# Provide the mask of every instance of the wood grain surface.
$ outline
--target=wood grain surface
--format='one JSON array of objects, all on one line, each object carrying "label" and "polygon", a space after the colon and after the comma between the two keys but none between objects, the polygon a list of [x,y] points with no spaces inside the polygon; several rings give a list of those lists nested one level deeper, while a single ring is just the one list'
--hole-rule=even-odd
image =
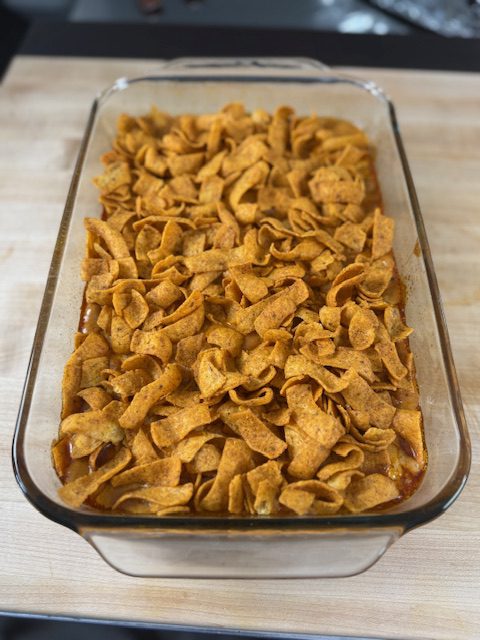
[{"label": "wood grain surface", "polygon": [[423,212],[443,299],[473,445],[473,465],[469,483],[459,500],[442,517],[400,539],[377,564],[363,575],[344,579],[280,581],[222,581],[131,578],[114,572],[80,536],[44,518],[25,500],[15,482],[10,461],[11,440],[39,309],[56,235],[83,128],[94,95],[118,76],[141,74],[153,61],[20,57],[14,60],[0,90],[0,399],[0,609],[8,611],[303,634],[325,634],[400,639],[473,640],[480,637],[480,469],[478,458],[480,439],[479,414],[480,240],[480,75],[472,74],[356,69],[350,72],[377,81],[395,102]]}]

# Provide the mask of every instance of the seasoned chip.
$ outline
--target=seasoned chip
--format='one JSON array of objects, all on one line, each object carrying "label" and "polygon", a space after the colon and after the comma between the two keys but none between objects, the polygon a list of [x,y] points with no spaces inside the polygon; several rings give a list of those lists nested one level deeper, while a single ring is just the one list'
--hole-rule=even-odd
[{"label": "seasoned chip", "polygon": [[394,481],[382,474],[375,473],[355,480],[348,487],[345,497],[345,507],[353,513],[356,513],[370,509],[378,505],[396,499],[399,494],[398,489]]},{"label": "seasoned chip", "polygon": [[372,345],[375,339],[376,332],[376,328],[378,325],[378,320],[374,312],[368,309],[360,309],[355,312],[350,322],[348,332],[350,342],[353,348],[358,350],[362,350],[366,349]]},{"label": "seasoned chip", "polygon": [[187,463],[193,460],[200,449],[208,442],[208,441],[220,436],[214,433],[202,432],[204,433],[194,434],[181,440],[176,446],[174,450],[174,453],[182,462]]},{"label": "seasoned chip", "polygon": [[221,511],[228,508],[229,492],[229,485],[234,476],[240,473],[244,473],[250,470],[253,466],[253,462],[250,450],[246,443],[241,440],[233,438],[227,438],[225,444],[217,473],[208,492],[200,503],[201,509],[209,511]]},{"label": "seasoned chip", "polygon": [[197,334],[181,339],[177,344],[175,357],[175,361],[180,365],[186,368],[192,368],[199,354],[206,345],[205,335],[201,334]]},{"label": "seasoned chip", "polygon": [[395,342],[405,339],[412,333],[413,329],[405,325],[402,320],[399,309],[395,307],[387,306],[384,312],[384,323],[392,341]]},{"label": "seasoned chip", "polygon": [[406,376],[408,372],[407,368],[401,362],[394,342],[388,341],[383,341],[375,344],[375,349],[393,379],[400,380]]},{"label": "seasoned chip", "polygon": [[128,163],[119,161],[108,164],[103,175],[97,177],[93,180],[95,184],[100,190],[102,194],[107,195],[117,190],[118,188],[131,182],[131,177]]},{"label": "seasoned chip", "polygon": [[153,380],[151,376],[145,369],[132,369],[120,375],[115,376],[110,382],[111,387],[114,392],[115,393],[122,397],[126,397],[134,395]]},{"label": "seasoned chip", "polygon": [[182,375],[179,367],[175,364],[169,364],[159,378],[146,385],[135,394],[131,402],[119,420],[121,426],[125,429],[130,429],[135,428],[141,425],[150,410],[153,406],[179,386],[182,379]]},{"label": "seasoned chip", "polygon": [[279,457],[287,447],[286,443],[275,435],[248,407],[224,417],[225,422],[241,435],[249,447],[253,450],[263,454],[266,458],[273,459]]},{"label": "seasoned chip", "polygon": [[168,486],[173,487],[179,485],[182,464],[179,458],[173,457],[169,457],[138,465],[113,477],[111,481],[113,487],[134,484],[141,484]]},{"label": "seasoned chip", "polygon": [[142,295],[136,290],[132,289],[131,294],[131,301],[123,310],[123,317],[131,329],[135,329],[143,323],[149,314],[149,307]]},{"label": "seasoned chip", "polygon": [[193,485],[190,483],[173,487],[169,486],[155,486],[147,487],[128,492],[121,496],[112,507],[114,509],[125,508],[124,503],[127,501],[144,501],[153,505],[158,509],[158,507],[163,508],[187,504],[193,495]]},{"label": "seasoned chip", "polygon": [[319,470],[317,476],[320,480],[329,482],[330,485],[333,479],[340,473],[347,471],[355,470],[361,467],[364,461],[364,454],[360,447],[352,443],[344,442],[340,442],[335,445],[333,452],[338,456],[345,459],[342,461],[328,463]]},{"label": "seasoned chip", "polygon": [[200,331],[203,325],[205,315],[203,303],[202,305],[196,308],[193,312],[171,324],[169,324],[162,329],[164,335],[170,339],[172,343],[177,343],[182,339],[196,334]]},{"label": "seasoned chip", "polygon": [[146,331],[137,329],[132,336],[130,346],[130,351],[143,355],[149,355],[156,356],[162,363],[166,364],[170,359],[172,352],[172,343],[163,330],[157,329]]},{"label": "seasoned chip", "polygon": [[298,305],[307,299],[309,294],[308,288],[301,280],[297,280],[296,282],[272,300],[267,299],[267,304],[262,310],[254,322],[254,328],[260,336],[264,335],[266,331],[279,327],[283,321],[295,311]]},{"label": "seasoned chip", "polygon": [[255,496],[254,509],[257,514],[266,516],[274,514],[278,509],[277,494],[278,496],[278,489],[267,480],[262,480],[259,484],[258,489]]},{"label": "seasoned chip", "polygon": [[349,385],[341,391],[345,399],[353,409],[367,412],[370,418],[370,423],[379,428],[384,429],[389,427],[395,414],[395,408],[383,400],[380,395],[374,392],[365,380],[358,375],[353,369],[348,372]]},{"label": "seasoned chip", "polygon": [[327,484],[318,480],[305,480],[292,483],[283,489],[279,499],[280,503],[284,505],[299,515],[313,514],[318,515],[328,515],[336,513],[342,505],[343,501],[341,494]]},{"label": "seasoned chip", "polygon": [[373,227],[372,250],[372,257],[374,260],[380,258],[390,251],[391,251],[394,231],[394,220],[382,214],[380,209],[376,209],[374,214]]},{"label": "seasoned chip", "polygon": [[80,413],[72,414],[63,420],[60,427],[60,432],[62,435],[69,434],[78,434],[82,433],[100,442],[110,442],[119,443],[123,438],[123,433],[119,426],[117,421],[109,416],[106,408],[99,410],[91,411]]},{"label": "seasoned chip", "polygon": [[238,265],[232,265],[229,270],[232,277],[235,281],[242,292],[250,302],[255,303],[264,298],[268,295],[268,288],[263,280],[255,274],[250,263],[246,263]]},{"label": "seasoned chip", "polygon": [[272,389],[268,387],[263,387],[265,388],[260,389],[247,397],[242,397],[235,388],[228,391],[230,399],[237,405],[250,406],[260,406],[268,404],[272,401],[274,397],[274,393]]},{"label": "seasoned chip", "polygon": [[319,446],[324,449],[330,450],[344,433],[344,429],[338,420],[326,413],[315,403],[310,385],[297,384],[290,387],[286,390],[286,395],[292,421]]},{"label": "seasoned chip", "polygon": [[393,428],[409,445],[413,451],[415,458],[420,465],[425,464],[425,454],[423,445],[422,418],[421,412],[417,410],[397,409],[393,422]]},{"label": "seasoned chip", "polygon": [[104,241],[111,255],[116,259],[129,258],[130,254],[122,234],[110,226],[105,221],[92,218],[85,218],[85,225],[86,229]]},{"label": "seasoned chip", "polygon": [[269,167],[267,163],[263,161],[259,161],[248,168],[233,185],[229,198],[229,202],[234,210],[239,205],[242,198],[250,189],[264,182],[269,172]]},{"label": "seasoned chip", "polygon": [[131,449],[134,461],[138,465],[143,465],[154,461],[158,459],[158,456],[152,444],[141,428],[135,435],[131,443]]},{"label": "seasoned chip", "polygon": [[334,236],[334,238],[350,249],[359,254],[363,249],[367,236],[360,225],[348,221],[336,229]]},{"label": "seasoned chip", "polygon": [[281,472],[281,464],[275,461],[268,461],[268,462],[248,472],[246,475],[247,480],[253,493],[256,495],[258,491],[260,484],[265,481],[275,488],[277,488],[282,484],[283,480]]},{"label": "seasoned chip", "polygon": [[354,263],[347,266],[334,278],[332,285],[326,296],[326,302],[328,306],[342,306],[352,295],[354,287],[364,279],[365,275],[365,269],[363,265],[359,263]]},{"label": "seasoned chip", "polygon": [[132,334],[132,330],[122,317],[115,314],[112,316],[111,327],[111,336],[112,350],[118,354],[125,354],[129,353]]},{"label": "seasoned chip", "polygon": [[107,405],[112,399],[110,395],[103,389],[99,387],[90,387],[78,392],[77,395],[83,399],[88,405],[92,410],[101,409]]},{"label": "seasoned chip", "polygon": [[169,280],[165,280],[163,280],[146,295],[146,299],[148,303],[156,305],[163,308],[167,308],[178,300],[184,297],[180,288]]},{"label": "seasoned chip", "polygon": [[88,387],[94,387],[100,384],[104,380],[103,371],[108,367],[109,361],[108,357],[102,355],[101,357],[89,358],[83,361],[81,375],[80,388],[84,389]]},{"label": "seasoned chip", "polygon": [[195,429],[201,426],[208,424],[212,421],[212,417],[208,405],[201,404],[196,407],[190,407],[177,411],[165,419],[154,422],[151,425],[152,438],[155,444],[160,448],[169,446],[178,442]]},{"label": "seasoned chip", "polygon": [[187,466],[189,472],[193,474],[200,473],[207,473],[215,471],[218,467],[221,458],[221,454],[215,445],[207,443],[199,450],[191,462]]},{"label": "seasoned chip", "polygon": [[59,489],[59,495],[66,503],[73,507],[78,507],[105,482],[114,476],[127,465],[131,458],[131,452],[127,449],[122,447],[112,460],[108,462],[95,471],[87,475],[82,476],[71,482],[67,483]]},{"label": "seasoned chip", "polygon": [[285,367],[285,378],[301,376],[306,376],[310,377],[320,384],[328,393],[337,393],[347,388],[350,383],[350,378],[346,373],[343,377],[338,377],[327,369],[310,361],[303,355],[292,355],[287,360]]},{"label": "seasoned chip", "polygon": [[228,491],[228,509],[229,513],[236,514],[238,515],[243,513],[244,509],[244,495],[243,478],[240,473],[232,478],[229,484]]}]

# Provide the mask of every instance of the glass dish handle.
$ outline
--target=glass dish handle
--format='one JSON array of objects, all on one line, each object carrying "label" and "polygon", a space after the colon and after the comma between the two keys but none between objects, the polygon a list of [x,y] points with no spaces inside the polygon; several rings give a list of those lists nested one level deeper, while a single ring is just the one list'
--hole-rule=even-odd
[{"label": "glass dish handle", "polygon": [[385,103],[391,108],[390,102],[384,92],[371,81],[365,81],[357,77],[342,73],[317,60],[301,57],[296,58],[270,57],[224,57],[201,57],[195,58],[185,57],[157,63],[146,71],[143,77],[130,80],[124,77],[117,79],[114,84],[99,96],[100,101],[107,99],[113,93],[126,89],[131,84],[139,81],[154,80],[161,78],[167,79],[187,78],[213,80],[218,77],[227,75],[232,78],[258,77],[266,80],[268,75],[275,80],[282,77],[297,80],[303,77],[328,82],[346,82],[367,91]]},{"label": "glass dish handle", "polygon": [[232,57],[218,58],[202,57],[196,58],[184,57],[165,62],[160,67],[162,71],[186,72],[224,70],[261,71],[263,74],[265,70],[286,72],[284,71],[322,71],[324,72],[331,71],[330,67],[322,62],[307,58],[300,57],[296,58],[266,57],[255,58],[253,57],[242,57],[238,58]]}]

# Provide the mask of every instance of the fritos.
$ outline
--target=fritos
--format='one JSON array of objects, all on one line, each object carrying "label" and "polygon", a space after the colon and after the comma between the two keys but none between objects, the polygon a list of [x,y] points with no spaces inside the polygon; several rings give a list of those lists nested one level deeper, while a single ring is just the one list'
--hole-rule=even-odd
[{"label": "fritos", "polygon": [[86,217],[87,247],[80,274],[86,283],[83,316],[73,353],[64,367],[60,435],[52,447],[53,464],[63,484],[59,496],[72,507],[88,506],[120,513],[169,517],[188,514],[333,516],[379,508],[408,497],[420,481],[427,462],[413,361],[402,306],[402,288],[393,257],[394,221],[383,213],[369,140],[355,125],[335,118],[297,115],[290,107],[279,107],[273,115],[259,109],[249,114],[242,105],[234,102],[215,114],[171,116],[154,108],[141,118],[121,115],[112,150],[102,156],[105,171],[94,180],[103,210],[102,218]]}]

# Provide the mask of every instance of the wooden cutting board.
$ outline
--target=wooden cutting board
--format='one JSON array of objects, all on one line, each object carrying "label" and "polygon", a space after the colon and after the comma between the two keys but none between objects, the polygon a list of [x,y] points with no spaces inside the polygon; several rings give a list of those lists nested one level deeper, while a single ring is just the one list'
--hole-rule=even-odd
[{"label": "wooden cutting board", "polygon": [[480,74],[354,69],[349,72],[375,81],[387,91],[395,102],[425,220],[444,304],[473,444],[473,468],[466,490],[446,515],[399,540],[376,565],[363,575],[344,579],[280,581],[201,581],[131,578],[115,572],[78,535],[47,520],[29,505],[15,483],[9,458],[13,429],[49,264],[78,147],[93,95],[120,76],[137,76],[154,61],[21,57],[14,60],[0,90],[0,396],[3,402],[0,417],[0,606],[4,611],[207,627],[305,634],[323,634],[402,639],[471,640],[480,637],[480,499],[479,430],[480,222]]}]

